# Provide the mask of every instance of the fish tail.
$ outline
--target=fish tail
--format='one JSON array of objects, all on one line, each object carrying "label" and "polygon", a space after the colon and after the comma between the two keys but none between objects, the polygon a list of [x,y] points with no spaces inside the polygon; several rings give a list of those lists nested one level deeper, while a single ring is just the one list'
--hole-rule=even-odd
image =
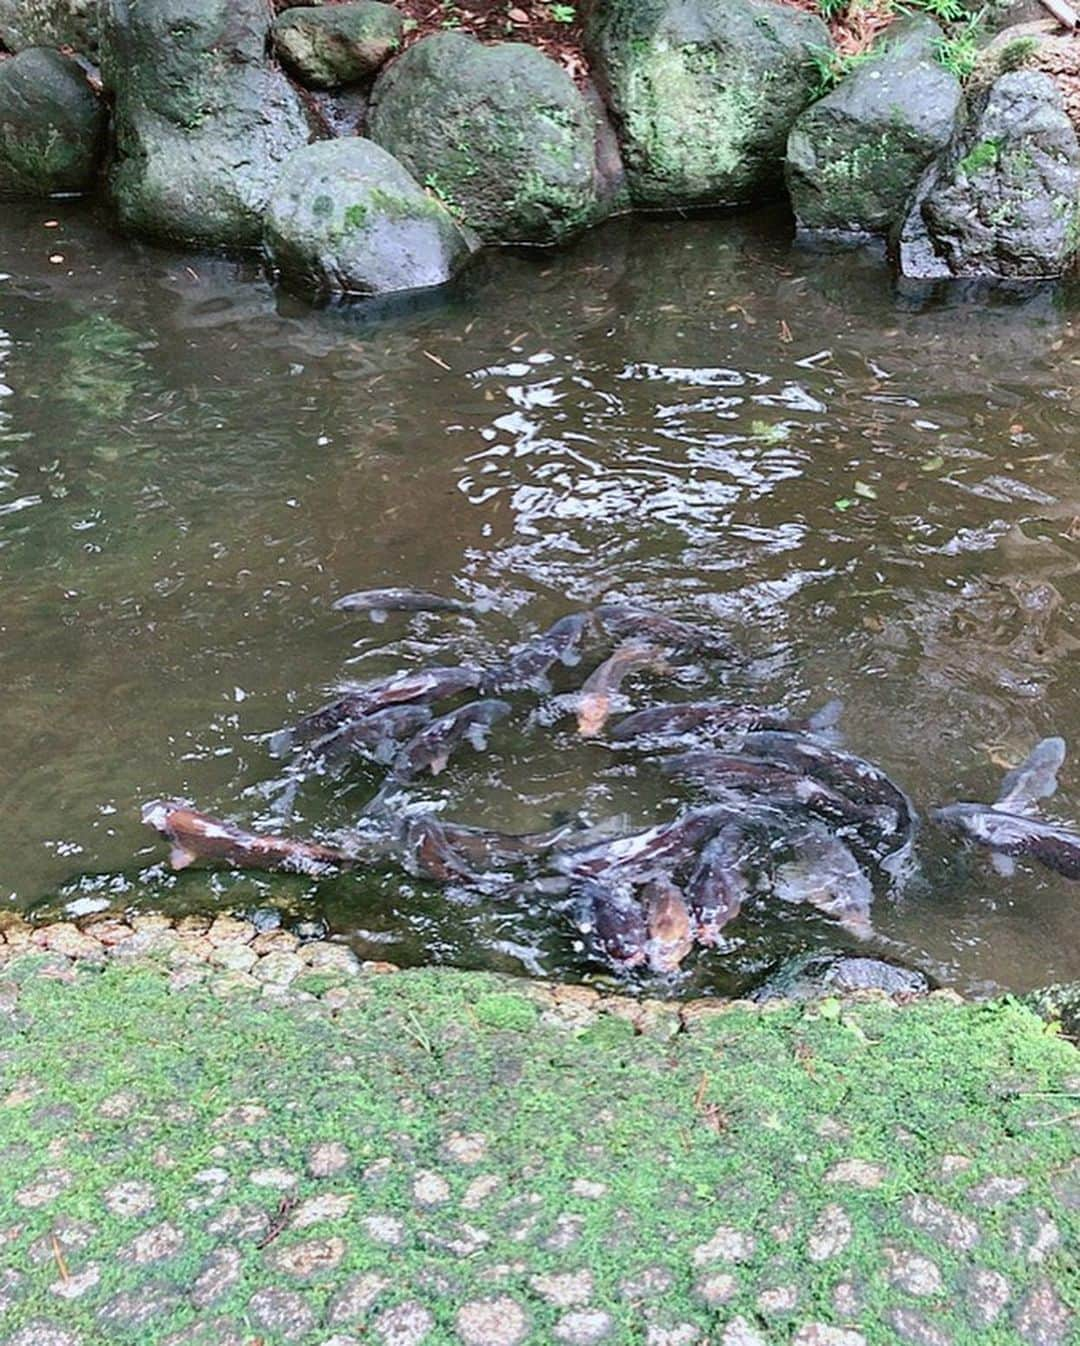
[{"label": "fish tail", "polygon": [[810,731],[819,731],[829,729],[835,729],[844,710],[844,701],[839,698],[833,698],[807,719],[807,723]]}]

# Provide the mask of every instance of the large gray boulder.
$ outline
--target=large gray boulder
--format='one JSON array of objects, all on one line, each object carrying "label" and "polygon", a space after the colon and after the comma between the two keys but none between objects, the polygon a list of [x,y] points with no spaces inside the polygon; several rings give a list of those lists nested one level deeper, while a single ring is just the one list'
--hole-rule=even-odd
[{"label": "large gray boulder", "polygon": [[469,258],[475,243],[437,199],[425,192],[395,158],[370,140],[355,137],[316,143],[296,151],[286,162],[267,208],[264,239],[274,266],[289,283],[324,291],[370,295],[434,286],[449,280]]},{"label": "large gray boulder", "polygon": [[105,110],[76,62],[49,48],[28,48],[0,64],[0,196],[42,197],[60,193],[82,193],[94,185],[104,147],[106,120]]},{"label": "large gray boulder", "polygon": [[0,0],[0,43],[14,53],[33,46],[69,46],[81,53],[94,55],[97,49],[99,0]]},{"label": "large gray boulder", "polygon": [[429,186],[486,242],[552,244],[601,218],[611,206],[597,147],[602,135],[597,113],[563,68],[530,45],[507,43],[484,45],[465,35],[447,32],[422,39],[384,69],[373,86],[367,133],[399,159],[421,183]]},{"label": "large gray boulder", "polygon": [[843,79],[835,89],[803,112],[792,127],[787,144],[786,179],[797,223],[800,229],[845,234],[887,234],[898,220],[924,169],[949,140],[962,94],[960,81],[936,60],[936,44],[943,38],[940,28],[926,16],[914,15],[891,25],[876,42],[872,55]]},{"label": "large gray boulder", "polygon": [[791,124],[813,98],[813,56],[816,49],[832,50],[829,32],[820,18],[789,5],[762,0],[595,0],[586,21],[586,44],[596,78],[612,112],[621,143],[633,201],[643,207],[670,208],[697,205],[739,205],[781,193],[785,147]]},{"label": "large gray boulder", "polygon": [[355,2],[321,7],[295,7],[284,10],[274,22],[270,37],[276,53],[289,70],[303,83],[311,88],[330,89],[371,79],[401,43],[405,18],[394,6],[375,0],[355,0]]},{"label": "large gray boulder", "polygon": [[901,274],[912,278],[967,277],[1045,278],[1059,276],[1070,266],[1080,242],[1080,147],[1057,88],[1046,75],[1028,71],[1006,73],[974,99],[952,140],[922,177],[896,241]]},{"label": "large gray boulder", "polygon": [[102,29],[102,74],[114,100],[115,152],[109,179],[110,193],[122,226],[134,232],[200,244],[255,245],[261,238],[263,210],[285,157],[312,137],[301,96],[266,55],[266,38],[272,15],[268,0],[106,0]]}]

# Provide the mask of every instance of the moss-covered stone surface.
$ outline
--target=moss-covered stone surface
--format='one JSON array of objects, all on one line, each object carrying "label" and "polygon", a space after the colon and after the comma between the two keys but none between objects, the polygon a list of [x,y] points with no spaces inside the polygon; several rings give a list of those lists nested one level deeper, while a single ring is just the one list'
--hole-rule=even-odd
[{"label": "moss-covered stone surface", "polygon": [[106,113],[77,63],[57,51],[45,48],[29,48],[0,64],[0,198],[18,196],[34,197],[86,191],[94,185],[105,143]]},{"label": "moss-covered stone surface", "polygon": [[521,43],[482,44],[462,33],[444,32],[423,38],[381,73],[373,89],[367,133],[397,158],[487,243],[552,244],[602,219],[611,207],[611,188],[600,159],[604,128],[595,105],[579,90],[564,69],[536,49]]},{"label": "moss-covered stone surface", "polygon": [[632,1007],[577,988],[545,988],[448,970],[307,977],[265,991],[224,969],[189,989],[139,957],[86,965],[52,953],[17,951],[0,971],[0,1341],[16,1346],[131,1343],[382,1343],[645,1342],[653,1346],[896,1343],[1068,1343],[1080,1302],[1075,1256],[1080,1222],[1079,1059],[1073,1047],[1020,1005],[963,1006],[939,996],[902,1008],[884,1000],[761,1009]]}]

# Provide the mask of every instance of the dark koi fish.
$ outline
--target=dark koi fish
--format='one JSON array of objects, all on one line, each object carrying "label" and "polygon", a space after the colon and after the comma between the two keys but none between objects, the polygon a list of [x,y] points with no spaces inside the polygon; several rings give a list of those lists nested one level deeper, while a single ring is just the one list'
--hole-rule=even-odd
[{"label": "dark koi fish", "polygon": [[411,874],[445,883],[474,880],[478,877],[465,858],[451,841],[439,820],[430,813],[407,819],[401,833],[400,854],[404,868]]},{"label": "dark koi fish", "polygon": [[279,756],[293,747],[309,743],[330,733],[345,723],[394,705],[411,702],[432,702],[448,698],[479,686],[481,670],[465,666],[433,668],[399,673],[387,679],[344,688],[338,697],[304,718],[290,730],[282,730],[271,739],[271,752]]},{"label": "dark koi fish", "polygon": [[283,871],[314,875],[332,872],[352,862],[353,858],[344,851],[314,842],[253,833],[194,810],[182,801],[157,800],[142,807],[142,821],[153,827],[171,842],[170,863],[174,870],[184,869],[198,859],[222,861],[236,867]]},{"label": "dark koi fish", "polygon": [[432,593],[409,588],[384,588],[349,593],[335,601],[332,606],[335,611],[366,612],[374,623],[384,623],[389,612],[431,612],[442,611],[463,612],[474,611],[473,605]]},{"label": "dark koi fish", "polygon": [[588,879],[577,887],[577,894],[587,905],[593,938],[599,952],[616,967],[622,970],[630,970],[645,963],[648,932],[643,908],[629,884]]},{"label": "dark koi fish", "polygon": [[844,706],[839,700],[833,700],[813,715],[802,719],[792,718],[787,712],[764,709],[743,703],[713,701],[691,702],[649,708],[627,716],[612,729],[609,736],[613,742],[622,742],[638,739],[677,739],[690,733],[717,736],[765,730],[780,730],[799,733],[811,733],[834,727]]},{"label": "dark koi fish", "polygon": [[426,770],[437,776],[445,768],[454,749],[463,741],[468,741],[478,752],[485,749],[492,726],[511,712],[511,706],[503,700],[490,699],[472,702],[433,721],[420,731],[404,746],[394,762],[394,777],[399,780],[409,780]]},{"label": "dark koi fish", "polygon": [[672,868],[694,850],[732,814],[723,806],[690,810],[674,820],[630,835],[563,852],[556,856],[554,863],[559,872],[583,878],[612,874],[621,876],[625,880],[638,880]]},{"label": "dark koi fish", "polygon": [[651,645],[628,642],[618,647],[586,680],[577,698],[578,733],[584,737],[592,737],[599,733],[611,714],[614,699],[624,678],[632,672],[646,669],[657,672],[667,671],[668,667],[662,650]]},{"label": "dark koi fish", "polygon": [[743,828],[736,823],[723,827],[702,849],[686,884],[686,896],[697,927],[697,940],[705,946],[716,946],[724,927],[739,914],[748,894],[749,886],[740,866],[743,862]]},{"label": "dark koi fish", "polygon": [[386,764],[397,754],[402,741],[414,735],[432,720],[432,711],[421,703],[406,703],[346,721],[343,725],[309,744],[293,765],[294,770],[334,773],[354,757],[367,757]]},{"label": "dark koi fish", "polygon": [[620,638],[639,638],[664,647],[711,657],[728,658],[733,655],[733,648],[726,637],[708,628],[674,619],[665,614],[630,604],[604,604],[595,609],[594,618],[611,634]]},{"label": "dark koi fish", "polygon": [[811,824],[795,837],[792,855],[774,871],[772,893],[781,900],[790,903],[811,905],[837,921],[844,928],[861,937],[870,935],[870,910],[873,894],[871,883],[849,848],[822,824]]},{"label": "dark koi fish", "polygon": [[486,671],[480,684],[483,693],[523,690],[547,691],[550,685],[546,674],[557,661],[569,667],[580,661],[580,644],[590,625],[590,616],[586,613],[574,613],[561,618],[546,631],[524,644],[503,663]]},{"label": "dark koi fish", "polygon": [[1006,776],[995,805],[959,802],[932,810],[932,818],[941,826],[991,850],[995,867],[1003,874],[1012,874],[1014,867],[1012,856],[1026,856],[1071,880],[1080,880],[1080,835],[1063,826],[1045,822],[1033,816],[1039,800],[1051,796],[1057,788],[1057,774],[1064,761],[1067,746],[1061,737],[1043,739],[1020,766]]}]

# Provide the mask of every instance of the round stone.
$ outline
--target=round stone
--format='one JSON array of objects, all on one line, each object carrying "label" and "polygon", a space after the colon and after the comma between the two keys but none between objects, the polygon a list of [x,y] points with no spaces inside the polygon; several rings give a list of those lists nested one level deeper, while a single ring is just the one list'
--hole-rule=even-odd
[{"label": "round stone", "polygon": [[526,1338],[529,1330],[529,1320],[521,1305],[507,1295],[494,1298],[467,1302],[460,1307],[456,1319],[457,1334],[465,1346],[516,1346]]},{"label": "round stone", "polygon": [[611,1316],[603,1310],[595,1309],[580,1309],[566,1314],[557,1322],[554,1331],[556,1339],[571,1346],[591,1346],[595,1343],[602,1341],[610,1334],[613,1324]]}]

